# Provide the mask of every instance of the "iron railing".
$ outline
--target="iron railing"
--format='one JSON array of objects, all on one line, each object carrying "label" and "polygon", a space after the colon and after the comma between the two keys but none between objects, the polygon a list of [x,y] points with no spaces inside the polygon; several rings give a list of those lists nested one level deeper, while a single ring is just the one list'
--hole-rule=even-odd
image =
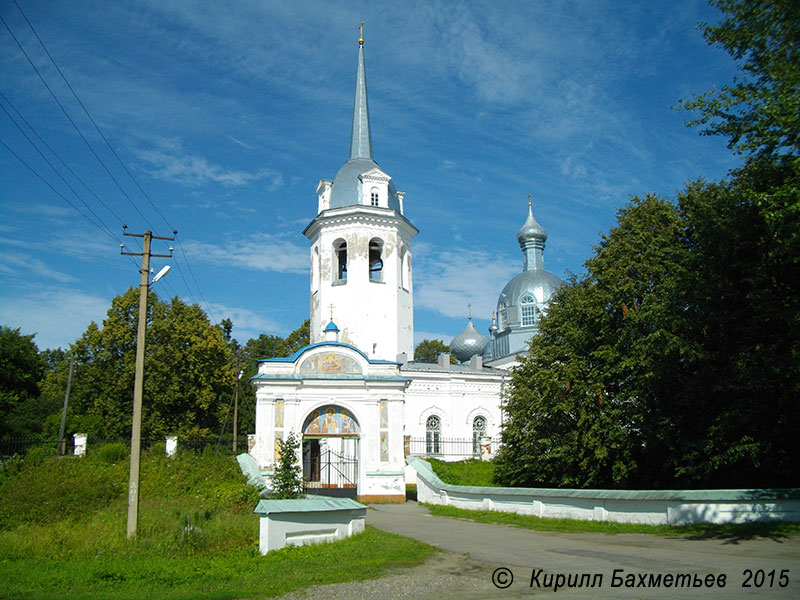
[{"label": "iron railing", "polygon": [[[407,454],[411,456],[435,457],[447,457],[480,458],[480,440],[469,438],[443,438],[436,436],[429,436],[422,438],[409,438],[408,443]],[[499,449],[501,441],[499,437],[491,438],[491,456],[495,455]]]}]

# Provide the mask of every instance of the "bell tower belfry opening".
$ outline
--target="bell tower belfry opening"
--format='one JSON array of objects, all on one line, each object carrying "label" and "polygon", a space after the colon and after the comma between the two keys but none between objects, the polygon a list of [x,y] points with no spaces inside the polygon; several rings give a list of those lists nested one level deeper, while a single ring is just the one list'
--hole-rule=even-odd
[{"label": "bell tower belfry opening", "polygon": [[411,264],[412,253],[411,240],[419,232],[404,215],[404,192],[397,189],[392,179],[373,159],[371,130],[369,117],[362,31],[359,41],[358,62],[349,158],[332,180],[320,180],[318,187],[318,214],[303,232],[310,242],[312,280],[310,287],[310,340],[312,344],[323,340],[328,308],[334,306],[341,342],[356,346],[371,358],[394,361],[401,352],[413,357],[413,294]]}]

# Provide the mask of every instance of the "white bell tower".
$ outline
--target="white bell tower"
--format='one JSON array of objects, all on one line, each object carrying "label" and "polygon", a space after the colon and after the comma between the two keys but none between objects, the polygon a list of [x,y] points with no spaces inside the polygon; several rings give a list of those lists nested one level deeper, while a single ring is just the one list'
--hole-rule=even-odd
[{"label": "white bell tower", "polygon": [[310,340],[312,344],[325,341],[324,328],[333,319],[340,329],[339,341],[355,346],[370,358],[394,361],[400,353],[413,357],[413,298],[411,256],[411,239],[419,232],[403,215],[404,192],[396,190],[392,178],[373,161],[368,108],[363,42],[360,38],[350,156],[332,181],[321,179],[318,188],[318,214],[303,232],[310,242],[311,265]]}]

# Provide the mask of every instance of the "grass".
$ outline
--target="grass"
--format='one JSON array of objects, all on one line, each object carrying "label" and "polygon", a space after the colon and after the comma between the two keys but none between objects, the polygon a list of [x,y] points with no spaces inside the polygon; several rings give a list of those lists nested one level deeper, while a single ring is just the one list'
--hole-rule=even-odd
[{"label": "grass", "polygon": [[483,461],[476,459],[471,459],[454,462],[450,462],[433,459],[426,459],[429,463],[436,474],[445,483],[456,485],[491,487],[498,486],[494,481],[494,463],[491,461]]},{"label": "grass", "polygon": [[36,599],[133,598],[153,597],[175,599],[269,598],[314,585],[378,577],[389,568],[417,565],[436,549],[415,541],[367,527],[365,533],[333,544],[288,548],[261,556],[258,551],[258,517],[251,513],[259,494],[247,485],[233,457],[209,453],[184,453],[170,460],[155,452],[143,455],[138,536],[133,542],[126,539],[128,461],[115,452],[80,458],[7,461],[0,473],[0,598]]},{"label": "grass", "polygon": [[494,511],[471,510],[461,509],[450,506],[426,505],[432,515],[470,520],[485,523],[500,524],[546,532],[577,533],[628,534],[643,534],[673,537],[739,539],[749,539],[762,537],[777,538],[800,534],[800,523],[789,523],[767,522],[727,525],[700,524],[683,526],[661,525],[652,525],[545,518]]}]

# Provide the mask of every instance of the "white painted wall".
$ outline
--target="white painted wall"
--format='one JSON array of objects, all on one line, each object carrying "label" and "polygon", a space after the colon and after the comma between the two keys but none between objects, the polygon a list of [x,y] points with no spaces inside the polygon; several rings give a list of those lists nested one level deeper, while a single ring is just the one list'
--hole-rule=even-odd
[{"label": "white painted wall", "polygon": [[538,488],[502,488],[444,485],[425,461],[412,456],[407,462],[417,473],[417,494],[419,502],[476,510],[492,510],[541,517],[648,524],[664,524],[679,525],[697,523],[725,524],[758,521],[777,521],[800,522],[800,490],[791,490],[787,493],[767,490],[637,491],[590,490],[566,490]]},{"label": "white painted wall", "polygon": [[[405,435],[415,438],[424,438],[426,434],[426,422],[429,416],[434,415],[439,417],[441,424],[441,438],[456,438],[468,440],[472,439],[474,418],[483,415],[487,424],[486,435],[493,438],[499,436],[502,422],[502,415],[500,407],[500,395],[506,374],[497,372],[492,373],[482,370],[470,371],[456,371],[451,368],[434,371],[402,371],[403,375],[412,379],[405,396]],[[463,456],[442,456],[448,460],[462,460]],[[462,364],[458,369],[467,369]]]},{"label": "white painted wall", "polygon": [[346,538],[363,531],[365,526],[366,506],[362,508],[350,509],[316,510],[297,512],[286,512],[263,514],[259,520],[259,551],[263,555],[270,551],[279,549],[289,545],[303,545],[335,541]]},{"label": "white painted wall", "polygon": [[[401,277],[403,267],[401,255],[405,249],[407,268],[410,272],[411,237],[417,232],[408,222],[387,209],[358,206],[330,210],[318,217],[306,231],[311,243],[310,320],[310,343],[323,341],[323,329],[331,319],[331,305],[333,305],[333,320],[341,330],[340,341],[354,345],[371,358],[394,360],[399,353],[413,354],[413,292],[410,274]],[[383,268],[381,281],[371,281],[369,277],[369,241],[378,237],[383,243]],[[339,238],[347,243],[348,264],[346,280],[337,280],[337,259],[333,252],[334,244]]]}]

